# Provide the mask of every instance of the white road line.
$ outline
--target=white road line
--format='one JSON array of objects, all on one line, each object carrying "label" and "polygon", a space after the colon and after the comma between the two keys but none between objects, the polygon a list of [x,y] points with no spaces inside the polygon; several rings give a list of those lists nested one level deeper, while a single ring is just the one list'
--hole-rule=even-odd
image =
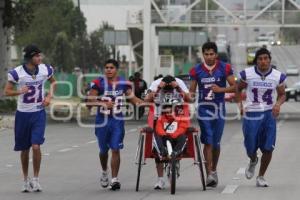
[{"label": "white road line", "polygon": [[87,142],[87,144],[92,144],[98,142],[96,140],[92,140],[92,141]]},{"label": "white road line", "polygon": [[238,175],[244,175],[245,173],[245,168],[239,168],[237,172],[235,173]]},{"label": "white road line", "polygon": [[233,177],[232,180],[241,180],[241,178],[239,177]]},{"label": "white road line", "polygon": [[49,153],[44,153],[43,156],[49,156],[51,154]]},{"label": "white road line", "polygon": [[13,165],[11,164],[7,164],[6,167],[9,168],[13,167]]},{"label": "white road line", "polygon": [[67,152],[72,150],[72,148],[64,148],[66,149],[62,149],[57,152]]},{"label": "white road line", "polygon": [[31,159],[33,158],[29,159],[29,161],[31,164],[33,160]]},{"label": "white road line", "polygon": [[220,193],[225,194],[233,194],[235,192],[239,185],[227,185],[223,191]]},{"label": "white road line", "polygon": [[77,145],[73,145],[72,148],[79,148],[79,146]]}]

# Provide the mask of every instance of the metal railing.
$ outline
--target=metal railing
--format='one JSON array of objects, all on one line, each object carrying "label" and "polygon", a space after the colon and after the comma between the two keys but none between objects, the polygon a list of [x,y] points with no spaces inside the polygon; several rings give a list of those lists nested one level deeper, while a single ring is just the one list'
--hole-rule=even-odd
[{"label": "metal railing", "polygon": [[[266,25],[264,22],[269,21],[271,26],[273,24],[292,25],[296,25],[300,26],[300,10],[285,10],[283,13],[282,10],[271,10],[263,12],[261,15],[257,16],[260,11],[258,10],[247,10],[247,12],[241,11],[231,11],[232,15],[229,14],[223,10],[212,10],[208,11],[204,10],[192,10],[180,16],[180,13],[168,10],[160,10],[161,14],[154,10],[153,9],[151,19],[153,24],[161,25],[180,24],[199,24],[222,25],[246,25],[244,24],[253,25]],[[143,25],[143,15],[142,11],[128,11],[127,20],[127,25]],[[251,19],[257,17],[253,20]],[[281,15],[284,14],[284,16]]]}]

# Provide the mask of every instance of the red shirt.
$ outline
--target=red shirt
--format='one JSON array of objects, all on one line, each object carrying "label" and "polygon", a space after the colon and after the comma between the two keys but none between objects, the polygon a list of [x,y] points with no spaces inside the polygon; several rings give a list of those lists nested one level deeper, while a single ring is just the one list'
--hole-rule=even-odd
[{"label": "red shirt", "polygon": [[178,116],[172,117],[174,116],[168,116],[164,114],[158,118],[156,126],[156,133],[161,136],[168,136],[175,139],[176,138],[181,135],[185,134],[187,129],[189,126],[189,120],[187,117],[183,116]]}]

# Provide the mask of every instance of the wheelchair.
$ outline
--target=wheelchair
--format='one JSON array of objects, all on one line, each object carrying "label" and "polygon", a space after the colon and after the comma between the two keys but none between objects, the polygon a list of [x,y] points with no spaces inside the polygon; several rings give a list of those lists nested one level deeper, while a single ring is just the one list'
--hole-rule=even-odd
[{"label": "wheelchair", "polygon": [[[197,129],[193,127],[189,127],[186,133],[187,139],[185,147],[182,152],[178,155],[174,156],[172,153],[172,146],[168,140],[166,142],[169,156],[161,161],[164,163],[164,168],[169,179],[170,183],[170,193],[173,195],[176,191],[176,180],[180,173],[179,163],[181,159],[190,158],[194,160],[194,164],[198,166],[202,185],[202,190],[205,191],[206,189],[205,177],[203,161],[203,157],[201,149],[201,144],[199,134],[200,133]],[[137,149],[136,154],[137,173],[136,188],[136,192],[140,191],[139,190],[141,171],[143,166],[146,165],[146,159],[159,159],[161,158],[156,149],[154,143],[154,129],[149,126],[141,129],[139,136]],[[155,127],[155,118],[154,120],[153,127]],[[154,116],[149,115],[148,119]],[[152,121],[148,120],[148,124]]]}]

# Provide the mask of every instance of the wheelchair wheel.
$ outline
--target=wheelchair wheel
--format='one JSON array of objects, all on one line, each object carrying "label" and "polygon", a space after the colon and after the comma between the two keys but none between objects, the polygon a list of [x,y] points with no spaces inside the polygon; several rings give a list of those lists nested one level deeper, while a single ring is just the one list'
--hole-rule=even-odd
[{"label": "wheelchair wheel", "polygon": [[203,191],[207,190],[206,189],[205,177],[203,163],[202,159],[201,148],[199,138],[197,135],[194,135],[194,138],[196,146],[196,151],[198,160],[198,164],[200,172],[200,174],[202,185]]},{"label": "wheelchair wheel", "polygon": [[171,174],[170,179],[171,189],[171,193],[172,195],[175,194],[176,188],[176,181],[177,177],[176,166],[176,157],[174,156],[172,156],[170,164],[171,164]]},{"label": "wheelchair wheel", "polygon": [[136,187],[136,192],[140,191],[139,190],[140,177],[142,165],[143,156],[144,142],[145,135],[140,135],[139,144],[138,153],[137,151],[138,155],[138,160],[137,158],[138,164],[137,162],[138,166],[137,178]]}]

